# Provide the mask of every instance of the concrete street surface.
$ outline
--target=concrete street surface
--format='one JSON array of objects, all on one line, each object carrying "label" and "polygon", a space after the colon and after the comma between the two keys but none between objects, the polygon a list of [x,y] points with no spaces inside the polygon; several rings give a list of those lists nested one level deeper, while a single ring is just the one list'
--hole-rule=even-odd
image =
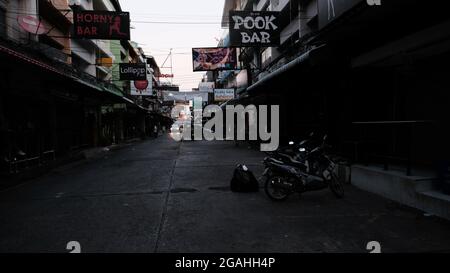
[{"label": "concrete street surface", "polygon": [[175,142],[166,136],[146,141],[116,151],[110,152],[100,158],[87,160],[57,169],[43,177],[0,193],[0,252],[69,252],[66,248],[67,242],[76,241],[80,243],[82,252],[94,253],[141,252],[147,253],[162,252],[288,252],[292,253],[313,252],[368,252],[365,247],[369,241],[379,241],[383,252],[450,252],[450,224],[443,220],[425,216],[420,212],[406,208],[382,198],[359,190],[349,185],[345,199],[338,201],[329,190],[305,194],[300,198],[296,195],[283,203],[274,203],[267,198],[262,190],[258,193],[243,194],[233,193],[229,190],[229,183],[236,163],[245,163],[259,176],[262,172],[262,160],[265,155],[242,145],[238,147],[229,142]]}]

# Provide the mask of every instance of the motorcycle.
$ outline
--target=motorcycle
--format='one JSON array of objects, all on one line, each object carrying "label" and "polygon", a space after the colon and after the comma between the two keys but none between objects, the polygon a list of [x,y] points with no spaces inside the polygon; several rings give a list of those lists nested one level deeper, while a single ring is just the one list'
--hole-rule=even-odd
[{"label": "motorcycle", "polygon": [[308,154],[314,147],[312,146],[314,141],[314,133],[311,133],[308,138],[296,144],[292,141],[289,142],[289,147],[280,147],[277,151],[269,152],[265,153],[270,157],[282,161],[288,164],[296,165],[300,165],[305,162],[306,158]]},{"label": "motorcycle", "polygon": [[338,178],[335,172],[336,164],[325,152],[327,136],[325,136],[321,145],[308,151],[306,148],[299,148],[297,155],[293,157],[282,153],[274,153],[279,156],[269,156],[264,159],[265,170],[262,176],[266,178],[265,187],[265,191],[269,198],[275,201],[285,201],[291,194],[296,193],[301,194],[306,192],[323,190],[329,188],[337,198],[343,198],[345,194],[343,184]]}]

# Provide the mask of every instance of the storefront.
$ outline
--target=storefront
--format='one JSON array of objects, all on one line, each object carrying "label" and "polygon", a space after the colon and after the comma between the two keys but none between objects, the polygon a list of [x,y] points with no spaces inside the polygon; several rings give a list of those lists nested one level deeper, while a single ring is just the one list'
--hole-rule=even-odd
[{"label": "storefront", "polygon": [[52,63],[43,59],[34,51],[25,49],[15,50],[13,45],[3,42],[0,46],[0,59],[3,64],[0,68],[1,82],[0,107],[1,171],[5,173],[17,173],[35,167],[44,165],[48,162],[70,155],[79,150],[99,145],[101,122],[101,104],[116,101],[115,95],[105,91],[92,80],[79,78],[68,65]]},{"label": "storefront", "polygon": [[334,1],[334,15],[330,17],[329,10],[319,8],[320,32],[308,43],[314,50],[308,50],[252,85],[247,90],[249,103],[279,103],[281,111],[281,138],[303,138],[312,131],[328,135],[335,152],[346,156],[354,162],[369,164],[374,163],[399,166],[407,174],[413,174],[415,169],[427,168],[432,169],[439,160],[448,156],[445,129],[450,114],[446,106],[450,101],[448,92],[450,85],[445,74],[450,55],[450,18],[444,9],[418,1],[384,1],[382,6],[368,6],[365,1]]}]

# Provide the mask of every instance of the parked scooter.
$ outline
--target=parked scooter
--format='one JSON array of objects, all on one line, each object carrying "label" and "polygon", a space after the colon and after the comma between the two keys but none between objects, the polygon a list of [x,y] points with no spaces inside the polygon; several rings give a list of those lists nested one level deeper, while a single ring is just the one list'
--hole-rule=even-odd
[{"label": "parked scooter", "polygon": [[314,148],[313,145],[315,133],[310,133],[309,138],[302,141],[297,144],[292,141],[289,142],[289,147],[280,147],[277,151],[269,152],[265,153],[271,158],[277,159],[277,160],[285,162],[285,163],[295,165],[293,166],[304,164],[306,160],[308,153]]},{"label": "parked scooter", "polygon": [[300,147],[296,156],[282,156],[278,158],[269,156],[264,159],[265,171],[263,175],[266,179],[265,186],[265,191],[269,198],[275,201],[282,201],[287,199],[291,194],[296,193],[301,194],[305,192],[323,190],[329,187],[337,198],[342,198],[344,195],[344,188],[342,183],[338,178],[335,172],[336,165],[330,157],[325,152],[327,136],[325,136],[320,146],[310,150]]}]

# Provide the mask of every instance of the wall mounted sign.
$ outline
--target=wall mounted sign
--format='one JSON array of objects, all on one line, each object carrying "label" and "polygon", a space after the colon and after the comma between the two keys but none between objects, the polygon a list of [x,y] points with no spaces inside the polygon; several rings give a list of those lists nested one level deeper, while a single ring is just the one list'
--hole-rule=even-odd
[{"label": "wall mounted sign", "polygon": [[88,11],[74,10],[73,19],[73,38],[78,39],[92,39],[115,40],[130,40],[130,16],[128,12],[95,11]]},{"label": "wall mounted sign", "polygon": [[241,11],[230,11],[229,16],[229,22],[230,42],[231,46],[240,47],[261,47],[280,46],[280,41],[279,12]]}]

